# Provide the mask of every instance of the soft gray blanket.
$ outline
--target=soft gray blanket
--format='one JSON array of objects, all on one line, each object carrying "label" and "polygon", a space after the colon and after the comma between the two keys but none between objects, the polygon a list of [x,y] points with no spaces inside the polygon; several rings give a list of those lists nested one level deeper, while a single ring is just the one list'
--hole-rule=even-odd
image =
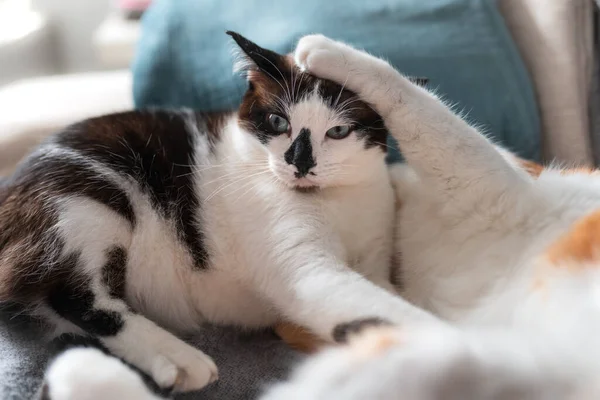
[{"label": "soft gray blanket", "polygon": [[[246,400],[256,398],[268,384],[286,377],[291,367],[301,360],[302,356],[287,347],[270,332],[247,334],[231,328],[208,327],[190,340],[214,359],[220,370],[220,380],[202,391],[177,397],[183,400],[208,399]],[[10,318],[7,313],[0,313],[0,399],[13,400],[30,399],[39,386],[44,369],[53,352],[42,340],[38,325],[24,318]]]}]

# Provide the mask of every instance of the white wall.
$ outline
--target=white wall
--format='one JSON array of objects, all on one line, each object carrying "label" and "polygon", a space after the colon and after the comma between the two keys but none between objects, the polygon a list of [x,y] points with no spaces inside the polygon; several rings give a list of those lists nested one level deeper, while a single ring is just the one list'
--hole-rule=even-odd
[{"label": "white wall", "polygon": [[103,69],[94,52],[92,41],[93,33],[106,16],[111,6],[111,0],[32,0],[35,9],[39,11],[47,17],[52,31],[57,54],[58,65],[60,72],[78,72]]}]

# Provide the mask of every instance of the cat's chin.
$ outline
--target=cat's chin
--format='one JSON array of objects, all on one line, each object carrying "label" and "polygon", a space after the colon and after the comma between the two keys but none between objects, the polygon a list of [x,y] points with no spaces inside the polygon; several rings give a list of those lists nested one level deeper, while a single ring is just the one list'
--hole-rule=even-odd
[{"label": "cat's chin", "polygon": [[318,186],[296,186],[295,185],[294,190],[301,193],[313,193],[319,190],[321,188]]},{"label": "cat's chin", "polygon": [[299,179],[295,179],[294,181],[290,182],[290,184],[296,191],[304,193],[308,193],[313,192],[319,189],[320,187],[318,184],[306,178],[301,178]]},{"label": "cat's chin", "polygon": [[286,181],[280,180],[280,182],[289,188],[295,191],[302,193],[312,193],[317,191],[322,188],[318,184],[309,181],[305,179],[297,179],[292,181]]}]

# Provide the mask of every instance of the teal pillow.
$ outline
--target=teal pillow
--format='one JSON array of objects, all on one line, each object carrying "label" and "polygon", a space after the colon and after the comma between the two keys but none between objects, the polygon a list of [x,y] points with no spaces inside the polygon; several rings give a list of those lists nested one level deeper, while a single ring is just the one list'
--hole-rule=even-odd
[{"label": "teal pillow", "polygon": [[360,1],[334,0],[227,0],[155,0],[143,19],[143,32],[133,67],[135,103],[137,107],[189,107],[200,110],[230,109],[237,105],[246,86],[242,79],[232,74],[231,39],[224,33],[227,29],[236,31],[262,46],[283,53],[291,51],[301,35],[318,32],[368,50],[372,53],[384,57],[405,74],[429,77],[429,85],[485,130],[490,136],[526,158],[538,159],[540,151],[539,119],[531,82],[494,0],[378,0]]}]

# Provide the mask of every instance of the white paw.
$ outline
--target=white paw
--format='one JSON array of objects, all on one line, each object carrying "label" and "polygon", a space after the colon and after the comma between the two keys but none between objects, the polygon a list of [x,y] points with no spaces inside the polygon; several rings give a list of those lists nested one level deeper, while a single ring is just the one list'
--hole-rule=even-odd
[{"label": "white paw", "polygon": [[355,50],[345,44],[338,42],[319,34],[303,36],[298,43],[294,55],[295,63],[302,69],[314,74],[319,77],[332,80],[342,84],[347,74],[348,63],[347,55]]},{"label": "white paw", "polygon": [[46,374],[45,382],[48,398],[52,400],[90,400],[113,399],[146,400],[156,400],[161,399],[148,389],[139,374],[114,357],[108,356],[96,349],[90,348],[76,348],[61,354],[50,366]]},{"label": "white paw", "polygon": [[198,390],[215,381],[218,379],[218,370],[212,359],[199,350],[190,347],[182,351],[175,351],[169,354],[159,355],[153,363],[151,374],[156,383],[161,387],[166,388],[172,388],[177,392],[184,392]]}]

